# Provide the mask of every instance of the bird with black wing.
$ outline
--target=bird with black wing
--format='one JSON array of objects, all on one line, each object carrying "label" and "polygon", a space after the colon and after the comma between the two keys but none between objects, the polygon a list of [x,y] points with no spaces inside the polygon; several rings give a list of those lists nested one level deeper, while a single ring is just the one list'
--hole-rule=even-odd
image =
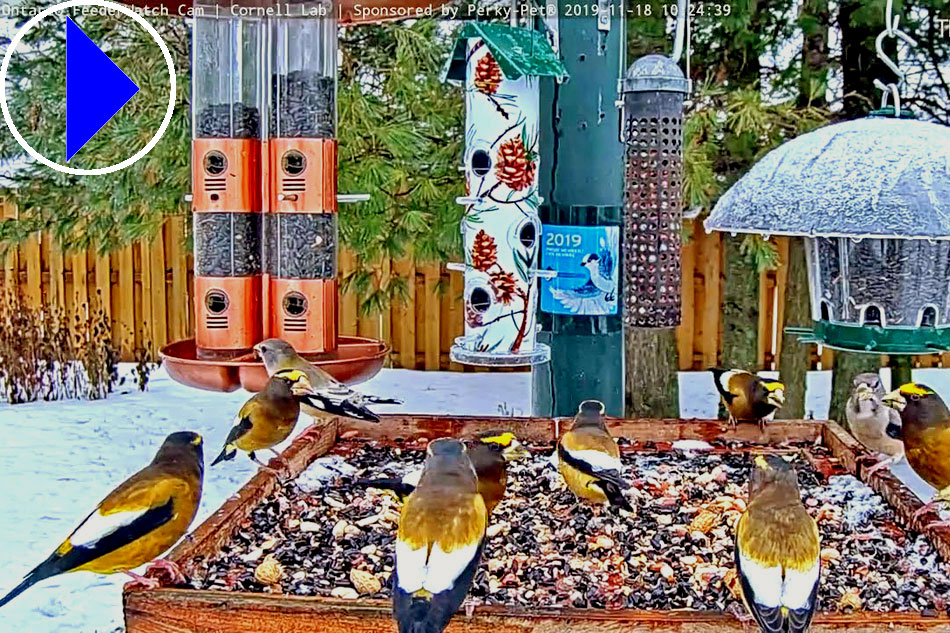
[{"label": "bird with black wing", "polygon": [[735,561],[746,607],[764,633],[802,633],[807,631],[816,608],[821,566],[819,531],[816,523],[808,513],[801,499],[796,473],[786,461],[777,455],[760,455],[755,458],[749,482],[749,501],[746,510],[737,522],[735,529]]},{"label": "bird with black wing", "polygon": [[191,432],[175,432],[166,438],[151,463],[110,492],[49,557],[27,574],[21,583],[0,600],[1,607],[36,583],[53,576],[67,572],[86,571],[102,574],[124,572],[146,587],[158,587],[159,581],[134,574],[131,570],[154,560],[153,567],[166,570],[176,583],[185,582],[182,573],[173,563],[155,559],[166,552],[186,533],[196,514],[201,496],[203,477],[202,436]]},{"label": "bird with black wing", "polygon": [[767,379],[747,371],[735,369],[731,370],[712,368],[710,370],[714,377],[714,382],[729,415],[729,420],[734,426],[739,422],[756,422],[763,431],[765,425],[773,419],[776,411],[785,404],[785,386],[781,381]]},{"label": "bird with black wing", "polygon": [[459,440],[443,438],[429,442],[424,468],[418,484],[406,500],[401,513],[397,535],[393,589],[393,613],[400,633],[441,633],[462,604],[472,583],[482,552],[488,513],[484,500],[478,490],[477,476],[464,444]]}]

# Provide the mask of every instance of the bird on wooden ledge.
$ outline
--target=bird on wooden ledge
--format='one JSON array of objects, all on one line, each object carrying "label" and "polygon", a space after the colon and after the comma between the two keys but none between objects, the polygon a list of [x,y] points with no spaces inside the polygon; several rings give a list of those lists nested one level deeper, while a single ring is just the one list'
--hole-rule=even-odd
[{"label": "bird on wooden ledge", "polygon": [[857,375],[853,380],[853,390],[846,406],[846,417],[849,430],[856,439],[869,449],[885,457],[865,471],[868,476],[879,470],[886,469],[904,458],[903,442],[899,439],[901,420],[899,412],[882,401],[886,394],[879,376],[875,371]]},{"label": "bird on wooden ledge", "polygon": [[150,464],[114,489],[48,558],[28,573],[21,583],[0,600],[0,608],[37,582],[61,573],[83,571],[105,574],[123,572],[135,579],[136,584],[153,589],[161,584],[157,579],[137,575],[130,570],[154,560],[153,567],[166,571],[176,585],[186,581],[178,567],[169,561],[155,559],[171,548],[187,531],[196,514],[201,496],[203,476],[202,436],[191,432],[175,432],[167,437]]},{"label": "bird on wooden ledge", "polygon": [[729,415],[729,420],[734,427],[739,421],[759,423],[760,429],[764,431],[766,423],[772,420],[776,411],[785,404],[785,386],[782,382],[763,378],[750,372],[736,369],[728,370],[717,368],[708,370],[714,375],[714,382]]}]

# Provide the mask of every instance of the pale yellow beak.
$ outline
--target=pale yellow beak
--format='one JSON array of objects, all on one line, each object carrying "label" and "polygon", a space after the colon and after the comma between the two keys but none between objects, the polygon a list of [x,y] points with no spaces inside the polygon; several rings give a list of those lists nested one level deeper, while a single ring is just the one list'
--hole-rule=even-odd
[{"label": "pale yellow beak", "polygon": [[859,400],[864,401],[870,400],[874,397],[874,392],[869,385],[863,383],[857,387],[855,394]]},{"label": "pale yellow beak", "polygon": [[781,407],[785,402],[784,389],[779,388],[769,392],[767,399],[769,403],[777,407]]},{"label": "pale yellow beak", "polygon": [[296,396],[305,396],[314,394],[314,389],[306,376],[302,376],[291,386],[292,393]]},{"label": "pale yellow beak", "polygon": [[527,458],[530,454],[519,441],[513,440],[503,451],[502,453],[506,461],[515,461],[521,459]]},{"label": "pale yellow beak", "polygon": [[885,395],[882,399],[882,403],[901,412],[906,406],[907,402],[903,395],[900,392],[900,388]]}]

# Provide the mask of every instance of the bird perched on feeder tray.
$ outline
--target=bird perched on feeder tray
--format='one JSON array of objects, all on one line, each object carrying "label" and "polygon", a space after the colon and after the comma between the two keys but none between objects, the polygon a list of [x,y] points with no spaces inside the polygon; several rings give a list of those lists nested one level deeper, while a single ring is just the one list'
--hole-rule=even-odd
[{"label": "bird perched on feeder tray", "polygon": [[757,422],[763,431],[766,423],[772,420],[776,411],[784,404],[785,385],[778,381],[766,379],[745,370],[727,370],[715,368],[711,369],[716,387],[729,414],[729,421],[735,426],[739,421],[750,422]]},{"label": "bird perched on feeder tray", "polygon": [[464,444],[458,440],[443,437],[429,443],[423,472],[418,485],[406,500],[401,512],[396,542],[393,593],[393,613],[400,633],[440,633],[463,602],[472,582],[481,556],[488,514],[483,498],[479,493],[476,474]]},{"label": "bird perched on feeder tray", "polygon": [[618,445],[607,430],[604,416],[605,406],[601,401],[587,400],[581,403],[570,430],[561,437],[557,447],[558,469],[568,488],[581,500],[616,506],[633,513],[633,509],[622,492],[630,487],[622,478],[622,467]]},{"label": "bird perched on feeder tray", "polygon": [[264,389],[250,398],[241,408],[228,435],[221,453],[212,461],[212,466],[224,461],[233,460],[238,450],[246,451],[250,459],[265,469],[271,470],[255,456],[256,451],[267,449],[277,455],[273,448],[288,438],[296,425],[301,408],[299,400],[313,394],[313,390],[305,372],[297,369],[279,370],[270,377]]},{"label": "bird perched on feeder tray", "polygon": [[203,470],[202,437],[194,432],[175,432],[167,437],[150,464],[111,491],[48,558],[27,574],[21,583],[0,600],[1,607],[39,581],[65,572],[86,571],[103,574],[123,572],[134,578],[138,584],[150,588],[160,586],[158,580],[137,575],[130,570],[152,561],[152,568],[164,569],[177,585],[185,580],[180,570],[171,561],[154,560],[168,550],[185,534],[196,514],[202,490]]},{"label": "bird perched on feeder tray", "polygon": [[[480,434],[475,438],[465,441],[467,452],[475,470],[478,482],[478,491],[482,496],[489,515],[504,497],[507,481],[507,463],[527,457],[528,453],[512,432],[487,431]],[[418,483],[423,470],[415,470],[408,473],[401,479],[371,479],[358,481],[358,485],[390,490],[403,501],[413,492]]]},{"label": "bird perched on feeder tray", "polygon": [[850,432],[863,444],[868,448],[887,457],[868,469],[868,475],[900,461],[904,455],[903,442],[893,436],[899,437],[901,421],[899,412],[885,405],[882,400],[886,394],[878,374],[874,372],[858,374],[853,380],[853,390],[846,406],[846,416]]},{"label": "bird perched on feeder tray", "polygon": [[359,393],[333,378],[328,373],[299,356],[294,348],[288,343],[280,339],[272,338],[255,345],[254,349],[261,358],[269,375],[283,369],[299,369],[306,373],[312,387],[313,393],[301,399],[302,410],[308,415],[316,419],[337,415],[373,422],[379,422],[379,417],[367,408],[366,404],[401,404],[401,400],[372,396]]},{"label": "bird perched on feeder tray", "polygon": [[[905,455],[908,463],[919,477],[938,490],[936,496],[916,512],[914,518],[918,518],[942,502],[950,504],[950,411],[940,396],[927,386],[917,383],[907,383],[883,397],[883,403],[900,411],[901,421],[900,435],[903,441]],[[928,527],[950,527],[950,520],[931,523]]]},{"label": "bird perched on feeder tray", "polygon": [[746,607],[764,633],[801,633],[807,631],[817,604],[817,594],[820,577],[820,544],[818,527],[802,503],[795,471],[781,457],[773,455],[755,457],[749,484],[749,500],[746,511],[738,520],[735,530],[735,561]]}]

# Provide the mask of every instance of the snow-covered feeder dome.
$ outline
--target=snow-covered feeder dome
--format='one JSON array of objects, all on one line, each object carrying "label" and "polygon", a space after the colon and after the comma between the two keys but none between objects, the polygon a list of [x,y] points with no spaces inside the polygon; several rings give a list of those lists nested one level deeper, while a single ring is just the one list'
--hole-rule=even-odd
[{"label": "snow-covered feeder dome", "polygon": [[814,330],[795,330],[805,340],[847,350],[897,354],[921,354],[950,349],[950,127],[915,120],[873,116],[863,119],[829,125],[796,138],[768,153],[721,197],[704,225],[707,231],[805,236]]}]

